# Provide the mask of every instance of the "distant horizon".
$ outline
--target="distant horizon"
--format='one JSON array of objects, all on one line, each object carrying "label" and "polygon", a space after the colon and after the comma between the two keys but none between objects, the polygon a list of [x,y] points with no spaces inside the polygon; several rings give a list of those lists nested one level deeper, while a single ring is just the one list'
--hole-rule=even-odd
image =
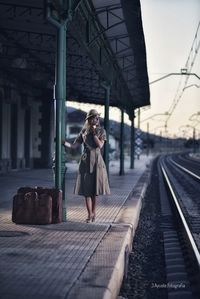
[{"label": "distant horizon", "polygon": [[[73,108],[76,112],[76,110],[80,110],[86,113],[91,109],[93,108],[102,110],[101,117],[102,118],[104,118],[104,110],[103,112],[104,106],[92,104],[82,103],[70,101],[68,101],[66,107],[67,108]],[[181,139],[185,140],[192,139],[191,137],[176,136],[163,136],[157,133],[151,132],[150,131],[149,134],[159,137],[167,138],[175,140],[176,139]],[[111,116],[114,117],[114,115],[110,113],[110,120],[120,123],[122,121],[120,120],[116,120],[116,116],[115,118],[111,118]],[[113,109],[119,110],[119,114],[120,114],[120,110],[118,108],[114,107],[110,107],[110,109],[115,108]],[[144,134],[148,133],[148,132],[143,130],[144,129],[140,129]],[[130,122],[125,124],[129,126],[130,128],[131,126],[131,122],[129,121]],[[135,129],[138,129],[137,125],[136,127],[135,125]],[[128,119],[128,115],[126,113],[127,117]]]}]

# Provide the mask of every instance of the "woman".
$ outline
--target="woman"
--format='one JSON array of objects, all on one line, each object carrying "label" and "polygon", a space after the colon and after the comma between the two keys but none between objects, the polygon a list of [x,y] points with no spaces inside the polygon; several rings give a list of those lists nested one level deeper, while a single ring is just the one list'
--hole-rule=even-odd
[{"label": "woman", "polygon": [[85,199],[88,216],[85,222],[94,222],[96,214],[96,200],[98,195],[110,194],[110,190],[108,180],[106,168],[101,154],[101,150],[103,147],[106,140],[106,133],[104,129],[100,127],[99,118],[99,113],[95,109],[91,109],[87,114],[83,128],[75,140],[73,144],[66,141],[64,143],[65,146],[74,149],[83,143],[84,148],[81,156],[75,188],[74,193],[78,195],[83,195]]}]

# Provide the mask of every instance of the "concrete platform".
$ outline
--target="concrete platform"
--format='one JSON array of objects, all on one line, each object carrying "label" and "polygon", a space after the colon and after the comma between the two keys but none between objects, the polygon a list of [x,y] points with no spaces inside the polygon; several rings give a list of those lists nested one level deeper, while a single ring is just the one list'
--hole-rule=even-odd
[{"label": "concrete platform", "polygon": [[47,169],[18,172],[13,172],[7,175],[0,175],[0,299],[7,299],[88,299],[117,298],[120,287],[128,262],[128,254],[131,250],[132,239],[138,222],[142,198],[148,183],[151,157],[141,156],[140,160],[135,160],[135,169],[129,170],[129,160],[125,164],[125,176],[118,176],[119,166],[118,162],[110,162],[110,179],[111,195],[98,198],[98,204],[96,222],[87,224],[85,220],[87,216],[83,198],[73,195],[73,188],[76,175],[77,164],[69,163],[66,181],[67,213],[67,221],[60,224],[44,225],[16,225],[11,222],[12,197],[20,186],[53,186],[52,171]]}]

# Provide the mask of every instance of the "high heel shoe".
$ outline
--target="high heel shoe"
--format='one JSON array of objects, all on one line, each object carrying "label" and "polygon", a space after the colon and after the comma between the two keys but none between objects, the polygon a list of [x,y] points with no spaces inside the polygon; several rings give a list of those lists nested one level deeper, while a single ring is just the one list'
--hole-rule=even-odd
[{"label": "high heel shoe", "polygon": [[89,217],[86,219],[86,223],[90,223],[92,219]]},{"label": "high heel shoe", "polygon": [[91,217],[91,221],[94,222],[95,222],[95,215],[94,215]]}]

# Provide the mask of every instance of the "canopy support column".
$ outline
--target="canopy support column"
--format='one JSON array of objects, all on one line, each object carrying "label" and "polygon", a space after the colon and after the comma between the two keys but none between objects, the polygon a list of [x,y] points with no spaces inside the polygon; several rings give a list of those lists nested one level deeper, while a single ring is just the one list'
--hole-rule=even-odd
[{"label": "canopy support column", "polygon": [[65,22],[57,30],[57,34],[56,67],[55,91],[56,109],[56,144],[55,167],[55,187],[62,190],[62,220],[66,222],[66,211],[65,188],[65,154],[64,149],[62,145],[62,140],[65,140],[65,112],[66,90],[66,37]]},{"label": "canopy support column", "polygon": [[[57,41],[56,56],[55,79],[54,93],[55,99],[55,117],[56,115],[55,124],[56,132],[55,159],[55,188],[62,190],[62,221],[65,222],[66,220],[66,211],[65,188],[65,151],[62,145],[62,140],[65,140],[66,130],[65,116],[66,92],[66,35],[67,25],[72,19],[72,11],[71,2],[64,0],[59,0],[56,6],[51,0],[47,0],[46,13],[47,20],[57,28]],[[79,0],[75,5],[78,5]]]},{"label": "canopy support column", "polygon": [[131,141],[130,156],[130,169],[134,169],[134,161],[135,145],[135,131],[134,122],[135,116],[134,111],[131,119]]},{"label": "canopy support column", "polygon": [[121,112],[121,118],[120,133],[120,170],[119,175],[124,175],[124,111],[122,107]]},{"label": "canopy support column", "polygon": [[108,176],[109,174],[109,130],[110,132],[109,125],[109,114],[110,96],[110,84],[109,84],[106,82],[101,82],[101,86],[105,89],[105,97],[104,114],[104,127],[106,131],[107,135],[107,139],[105,143],[104,150],[104,160],[106,165]]}]

